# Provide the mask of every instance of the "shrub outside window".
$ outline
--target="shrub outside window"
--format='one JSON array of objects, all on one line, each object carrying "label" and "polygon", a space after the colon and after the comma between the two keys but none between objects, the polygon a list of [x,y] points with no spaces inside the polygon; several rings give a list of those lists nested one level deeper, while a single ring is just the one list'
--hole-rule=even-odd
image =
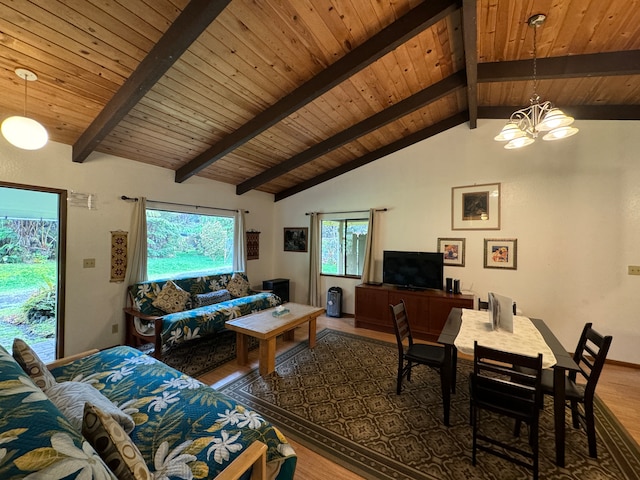
[{"label": "shrub outside window", "polygon": [[353,277],[360,277],[362,273],[368,230],[368,219],[332,219],[321,221],[321,274],[326,275]]},{"label": "shrub outside window", "polygon": [[231,272],[233,267],[234,229],[236,220],[232,217],[150,209],[146,209],[147,230],[147,276],[151,280],[198,274],[202,275]]}]

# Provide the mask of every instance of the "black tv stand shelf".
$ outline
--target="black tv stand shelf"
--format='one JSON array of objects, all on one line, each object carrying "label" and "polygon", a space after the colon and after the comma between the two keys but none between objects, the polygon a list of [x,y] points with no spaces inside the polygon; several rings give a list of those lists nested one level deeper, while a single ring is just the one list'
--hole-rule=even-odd
[{"label": "black tv stand shelf", "polygon": [[401,300],[405,301],[408,316],[410,320],[413,337],[436,342],[452,308],[474,308],[474,295],[446,293],[442,290],[427,289],[423,290],[409,290],[386,284],[376,285],[361,284],[355,287],[355,326],[390,333],[394,332],[389,304],[398,304]]}]

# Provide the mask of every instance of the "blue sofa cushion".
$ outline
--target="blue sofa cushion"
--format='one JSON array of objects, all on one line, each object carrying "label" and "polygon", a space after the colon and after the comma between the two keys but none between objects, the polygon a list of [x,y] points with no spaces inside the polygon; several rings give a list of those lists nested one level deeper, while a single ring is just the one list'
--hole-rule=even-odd
[{"label": "blue sofa cushion", "polygon": [[268,446],[267,461],[278,474],[278,479],[292,478],[296,460],[293,449],[280,432],[257,412],[247,409],[229,397],[131,347],[120,346],[99,352],[52,371],[58,381],[71,380],[90,382],[124,411],[132,416],[136,425],[130,436],[139,449],[149,468],[156,478],[178,469],[190,470],[195,478],[213,478],[240,454],[252,441],[259,440]]},{"label": "blue sofa cushion", "polygon": [[38,478],[65,479],[85,478],[102,479],[116,479],[92,447],[82,436],[80,432],[74,429],[59,410],[33,382],[15,360],[4,348],[0,348],[0,478],[7,480],[30,478],[31,474],[39,473]]}]

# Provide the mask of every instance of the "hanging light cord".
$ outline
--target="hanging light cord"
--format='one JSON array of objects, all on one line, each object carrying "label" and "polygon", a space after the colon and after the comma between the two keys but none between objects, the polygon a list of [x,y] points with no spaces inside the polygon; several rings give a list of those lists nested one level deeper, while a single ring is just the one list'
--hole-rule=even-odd
[{"label": "hanging light cord", "polygon": [[28,116],[27,115],[27,85],[28,81],[27,79],[27,75],[26,75],[22,78],[24,78],[24,98],[25,96],[24,105],[24,117]]}]

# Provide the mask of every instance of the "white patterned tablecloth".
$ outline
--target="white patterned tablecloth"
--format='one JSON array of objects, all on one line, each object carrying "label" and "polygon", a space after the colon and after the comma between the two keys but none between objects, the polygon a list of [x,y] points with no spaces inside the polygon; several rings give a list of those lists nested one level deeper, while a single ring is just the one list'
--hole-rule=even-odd
[{"label": "white patterned tablecloth", "polygon": [[493,330],[489,311],[462,309],[462,320],[460,329],[454,344],[460,352],[473,356],[474,352],[474,341],[481,345],[499,350],[536,357],[539,353],[543,353],[543,368],[549,368],[557,363],[555,356],[534,324],[527,317],[513,315],[513,333],[500,330]]}]

